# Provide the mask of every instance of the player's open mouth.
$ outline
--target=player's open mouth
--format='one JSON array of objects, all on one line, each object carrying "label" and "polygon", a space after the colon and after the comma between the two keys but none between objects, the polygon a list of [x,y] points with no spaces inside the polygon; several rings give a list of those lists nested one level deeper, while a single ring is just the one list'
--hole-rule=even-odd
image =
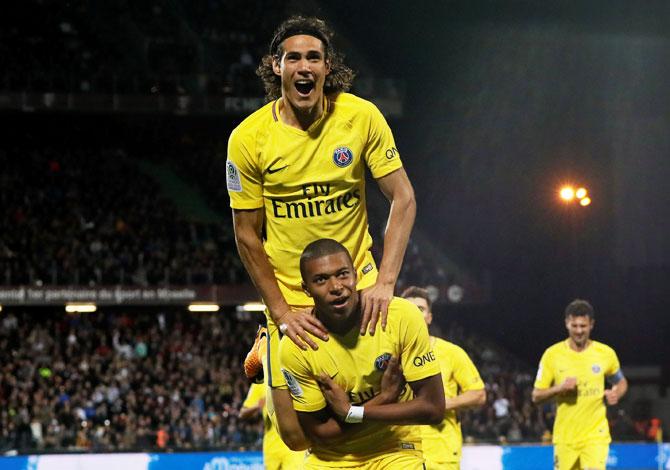
[{"label": "player's open mouth", "polygon": [[329,303],[335,308],[338,309],[345,307],[349,299],[348,295],[347,297],[341,297]]},{"label": "player's open mouth", "polygon": [[310,80],[299,80],[295,82],[295,87],[299,94],[304,95],[309,95],[309,94],[314,87],[314,82]]}]

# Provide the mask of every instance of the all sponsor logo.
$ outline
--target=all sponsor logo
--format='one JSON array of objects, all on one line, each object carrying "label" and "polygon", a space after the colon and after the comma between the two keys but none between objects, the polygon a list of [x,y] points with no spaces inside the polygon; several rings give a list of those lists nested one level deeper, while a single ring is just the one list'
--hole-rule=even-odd
[{"label": "all sponsor logo", "polygon": [[420,356],[415,357],[413,360],[413,364],[417,367],[421,367],[426,363],[435,361],[436,357],[433,351],[429,351],[429,352],[424,354]]},{"label": "all sponsor logo", "polygon": [[390,148],[385,151],[385,155],[388,160],[392,160],[393,158],[397,157],[399,152],[398,152],[397,148],[393,147]]},{"label": "all sponsor logo", "polygon": [[596,374],[600,372],[601,371],[601,367],[597,364],[593,364],[591,368],[593,373]]},{"label": "all sponsor logo", "polygon": [[339,167],[343,168],[348,166],[352,163],[353,159],[353,153],[350,148],[346,147],[339,147],[334,151],[333,156],[333,160],[335,164]]}]

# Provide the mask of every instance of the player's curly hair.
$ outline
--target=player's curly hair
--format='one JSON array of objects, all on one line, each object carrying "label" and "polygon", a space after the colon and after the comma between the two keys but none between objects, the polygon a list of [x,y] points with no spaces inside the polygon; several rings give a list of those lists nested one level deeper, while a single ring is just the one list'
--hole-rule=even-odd
[{"label": "player's curly hair", "polygon": [[283,53],[282,45],[284,40],[289,37],[300,34],[311,35],[321,40],[324,46],[325,58],[330,64],[330,72],[326,77],[323,92],[327,95],[349,91],[355,77],[354,71],[343,63],[344,56],[333,48],[332,41],[334,34],[324,21],[315,17],[292,16],[280,24],[274,34],[269,51],[261,60],[256,72],[263,82],[266,93],[266,100],[271,101],[281,97],[281,78],[273,73],[273,58],[279,61]]}]

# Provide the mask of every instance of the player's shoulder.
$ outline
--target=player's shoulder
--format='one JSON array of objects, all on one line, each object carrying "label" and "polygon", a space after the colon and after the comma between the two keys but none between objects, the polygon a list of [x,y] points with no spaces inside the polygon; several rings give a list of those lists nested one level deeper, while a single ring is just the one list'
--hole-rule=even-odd
[{"label": "player's shoulder", "polygon": [[378,108],[372,102],[350,93],[342,92],[328,98],[331,100],[333,113],[337,115],[360,115],[360,113],[373,113],[378,112]]},{"label": "player's shoulder", "polygon": [[451,354],[467,355],[466,351],[460,346],[456,344],[438,337],[434,337],[435,339],[435,345],[441,349]]},{"label": "player's shoulder", "polygon": [[273,113],[273,108],[276,102],[274,101],[266,104],[248,116],[237,126],[232,130],[230,137],[231,140],[249,138],[255,138],[258,133],[266,131],[274,120]]},{"label": "player's shoulder", "polygon": [[593,350],[602,354],[614,355],[616,354],[613,348],[606,344],[598,341],[592,340],[591,346]]},{"label": "player's shoulder", "polygon": [[544,356],[547,357],[557,355],[562,353],[566,351],[567,350],[565,340],[554,343],[545,349]]},{"label": "player's shoulder", "polygon": [[[422,316],[421,312],[415,304],[404,298],[394,296],[391,300],[388,307],[389,311],[396,312],[401,315],[406,316],[414,316],[418,315]],[[389,316],[390,319],[390,313]]]}]

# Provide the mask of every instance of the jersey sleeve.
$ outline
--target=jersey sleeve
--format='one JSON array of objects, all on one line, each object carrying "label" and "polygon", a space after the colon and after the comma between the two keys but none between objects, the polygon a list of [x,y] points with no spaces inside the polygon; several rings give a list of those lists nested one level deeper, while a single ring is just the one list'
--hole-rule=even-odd
[{"label": "jersey sleeve", "polygon": [[369,103],[369,114],[370,122],[368,136],[368,140],[365,149],[365,160],[374,178],[378,179],[402,167],[402,163],[390,128],[382,114],[374,104]]},{"label": "jersey sleeve", "polygon": [[326,402],[325,398],[321,392],[317,382],[313,376],[309,362],[308,354],[299,349],[287,336],[281,339],[279,350],[280,366],[293,401],[295,411],[310,412],[318,411],[326,407]]},{"label": "jersey sleeve", "polygon": [[616,353],[613,349],[608,347],[607,351],[608,353],[608,366],[605,371],[606,377],[610,377],[614,375],[619,372],[621,367],[618,357]]},{"label": "jersey sleeve", "polygon": [[266,385],[263,383],[260,384],[252,383],[250,387],[246,397],[241,407],[247,408],[251,408],[259,406],[261,400],[265,398],[266,390],[265,392]]},{"label": "jersey sleeve", "polygon": [[431,345],[428,331],[422,314],[416,306],[407,301],[398,302],[398,308],[388,314],[399,316],[399,330],[401,334],[401,342],[400,346],[402,371],[408,383],[427,378],[440,373],[440,369],[436,354]]},{"label": "jersey sleeve", "polygon": [[454,367],[453,372],[453,376],[462,392],[473,390],[481,390],[486,388],[476,367],[466,352],[461,347],[455,347],[453,355]]},{"label": "jersey sleeve", "polygon": [[253,136],[249,135],[238,128],[231,133],[228,144],[226,167],[226,183],[232,209],[257,209],[263,207],[263,190],[262,173],[259,168],[254,149],[255,145]]},{"label": "jersey sleeve", "polygon": [[545,351],[541,359],[539,364],[535,382],[533,387],[540,389],[545,389],[550,387],[554,381],[554,374],[553,370],[551,366],[550,355],[549,351]]}]

